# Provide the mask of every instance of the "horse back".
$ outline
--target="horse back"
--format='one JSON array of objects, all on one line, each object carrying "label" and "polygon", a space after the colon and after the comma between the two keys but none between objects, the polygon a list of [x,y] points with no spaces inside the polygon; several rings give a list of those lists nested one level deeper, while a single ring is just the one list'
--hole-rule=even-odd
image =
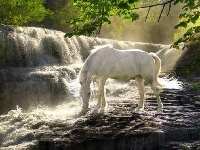
[{"label": "horse back", "polygon": [[94,74],[98,75],[99,76],[105,76],[108,78],[110,78],[122,80],[129,80],[135,78],[135,76],[140,75],[152,74],[152,70],[154,70],[153,59],[149,54],[141,50],[136,49],[132,50],[118,50],[113,48],[109,48],[107,49],[103,49],[95,54],[91,63],[93,70]]}]

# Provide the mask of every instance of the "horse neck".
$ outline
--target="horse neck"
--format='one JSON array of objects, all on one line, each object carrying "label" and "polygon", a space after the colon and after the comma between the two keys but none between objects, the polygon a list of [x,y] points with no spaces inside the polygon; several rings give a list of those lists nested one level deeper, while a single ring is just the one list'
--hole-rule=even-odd
[{"label": "horse neck", "polygon": [[89,64],[90,64],[88,59],[87,59],[84,64],[81,70],[81,74],[82,78],[84,78],[85,79],[87,84],[90,84],[92,80],[92,75],[89,69],[91,68],[89,68]]},{"label": "horse neck", "polygon": [[81,73],[85,74],[85,73],[89,72],[89,62],[87,58],[81,70]]}]

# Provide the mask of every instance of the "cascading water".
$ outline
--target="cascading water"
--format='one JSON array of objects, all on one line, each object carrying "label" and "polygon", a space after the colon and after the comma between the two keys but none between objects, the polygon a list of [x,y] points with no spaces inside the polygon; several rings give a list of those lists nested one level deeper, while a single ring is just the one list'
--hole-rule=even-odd
[{"label": "cascading water", "polygon": [[[20,149],[25,149],[37,145],[37,139],[45,133],[51,133],[51,126],[57,124],[70,126],[77,120],[72,118],[81,110],[81,102],[78,93],[78,85],[76,79],[78,72],[82,66],[83,60],[85,60],[89,54],[92,46],[111,43],[115,48],[122,49],[138,48],[150,52],[157,52],[162,61],[163,72],[171,70],[182,51],[169,49],[169,45],[142,43],[137,43],[126,41],[119,41],[106,39],[102,39],[82,36],[69,38],[64,38],[64,33],[57,31],[40,28],[30,27],[23,27],[1,26],[0,29],[0,103],[1,107],[0,112],[0,139],[0,149]],[[107,86],[107,92],[114,99],[121,97],[128,99],[131,94],[129,87],[132,83],[127,84],[115,82],[113,80],[109,80]]]}]

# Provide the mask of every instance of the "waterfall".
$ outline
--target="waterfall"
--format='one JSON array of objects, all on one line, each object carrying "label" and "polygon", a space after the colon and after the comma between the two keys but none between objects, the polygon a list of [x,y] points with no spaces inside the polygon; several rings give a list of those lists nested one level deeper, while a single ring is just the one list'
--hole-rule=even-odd
[{"label": "waterfall", "polygon": [[[0,81],[1,85],[0,90],[0,96],[1,100],[0,103],[3,108],[1,109],[1,113],[5,113],[9,110],[14,108],[19,105],[26,109],[39,104],[44,104],[56,105],[63,101],[67,101],[68,98],[73,95],[73,88],[70,88],[71,81],[75,79],[83,61],[87,58],[93,46],[107,44],[113,44],[114,47],[118,49],[141,49],[150,52],[157,52],[162,61],[163,72],[172,68],[181,52],[180,50],[169,49],[169,45],[155,44],[135,42],[125,41],[121,41],[82,36],[74,36],[71,38],[64,38],[64,33],[59,31],[44,29],[46,28],[26,27],[0,26]],[[75,90],[78,90],[77,86]]]},{"label": "waterfall", "polygon": [[91,50],[93,46],[97,45],[101,45],[110,43],[114,45],[115,48],[122,49],[139,48],[146,51],[151,52],[156,52],[165,47],[167,45],[156,44],[144,43],[125,41],[120,41],[81,36],[69,38],[64,38],[64,33],[59,31],[45,29],[41,28],[29,27],[19,27],[5,26],[1,26],[0,35],[0,50],[1,48],[0,56],[1,60],[0,61],[0,67],[32,67],[36,66],[57,65],[66,65],[75,62],[81,58],[84,60],[89,54],[89,50]]},{"label": "waterfall", "polygon": [[[172,68],[182,51],[178,50],[170,49],[168,45],[144,43],[127,41],[119,41],[110,39],[106,39],[82,36],[74,36],[71,38],[64,38],[64,33],[59,31],[44,29],[46,28],[26,27],[4,26],[0,26],[0,103],[1,107],[0,112],[1,116],[0,131],[0,147],[7,148],[31,147],[31,145],[37,145],[37,140],[43,132],[51,132],[50,127],[45,124],[51,124],[58,123],[61,121],[69,125],[74,121],[73,119],[69,120],[68,118],[76,113],[81,107],[81,102],[78,96],[78,90],[79,88],[76,79],[83,62],[88,56],[92,47],[96,45],[111,44],[118,49],[141,49],[150,52],[156,52],[162,61],[163,72],[173,69]],[[125,92],[129,94],[133,92],[128,87],[133,84],[131,83],[124,85],[112,81],[108,81],[111,85],[109,88],[108,93],[116,98],[119,97],[128,97]],[[115,88],[120,86],[120,89]],[[116,90],[118,92],[112,92]]]}]

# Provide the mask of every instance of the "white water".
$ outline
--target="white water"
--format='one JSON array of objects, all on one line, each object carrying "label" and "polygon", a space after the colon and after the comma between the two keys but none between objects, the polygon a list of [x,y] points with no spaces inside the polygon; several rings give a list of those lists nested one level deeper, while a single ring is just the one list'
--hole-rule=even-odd
[{"label": "white water", "polygon": [[[181,50],[169,49],[169,45],[164,45],[144,43],[137,43],[126,41],[118,41],[106,39],[96,39],[83,36],[64,39],[64,33],[57,31],[31,27],[16,27],[10,31],[0,32],[0,47],[1,51],[0,56],[0,77],[1,79],[0,96],[4,102],[0,104],[4,109],[4,115],[0,115],[0,149],[27,149],[37,144],[37,140],[45,133],[51,133],[51,126],[61,125],[66,126],[70,126],[80,118],[74,117],[80,112],[82,103],[78,93],[78,85],[76,79],[78,72],[81,67],[83,60],[86,59],[93,46],[111,43],[115,48],[122,49],[139,48],[149,52],[157,52],[162,61],[163,72],[172,69],[177,59],[181,55]],[[109,100],[126,99],[138,99],[138,94],[136,88],[130,88],[130,86],[134,86],[134,80],[127,83],[116,82],[113,80],[108,80],[106,86],[107,96]],[[95,106],[96,102],[95,100],[90,103],[91,107]],[[91,85],[96,92],[96,86]],[[150,87],[146,87],[148,91]]]}]

